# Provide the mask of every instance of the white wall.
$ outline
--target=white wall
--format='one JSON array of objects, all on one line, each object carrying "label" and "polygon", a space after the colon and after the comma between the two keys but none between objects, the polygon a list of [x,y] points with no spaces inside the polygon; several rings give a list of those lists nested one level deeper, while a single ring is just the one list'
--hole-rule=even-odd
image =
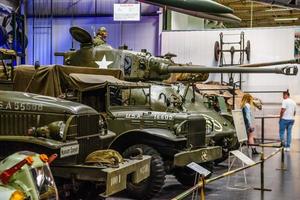
[{"label": "white wall", "polygon": [[[268,62],[292,59],[294,58],[294,41],[295,27],[290,27],[286,28],[262,28],[252,29],[214,30],[192,31],[181,31],[163,32],[162,35],[162,48],[161,46],[162,55],[168,52],[176,53],[179,56],[173,60],[180,63],[190,63],[211,66],[219,66],[214,60],[214,47],[215,41],[219,41],[219,36],[220,32],[227,34],[240,34],[243,30],[245,34],[245,41],[250,40],[251,44],[251,56],[250,63]],[[251,91],[264,90],[284,90],[289,89],[292,97],[299,105],[300,101],[300,91],[299,87],[300,83],[300,73],[296,76],[287,76],[275,74],[243,74],[243,90]],[[261,98],[264,104],[270,103],[275,105],[275,109],[270,113],[268,109],[261,114],[265,114],[279,114],[280,105],[282,98],[282,94],[255,94],[255,96]],[[298,107],[298,113],[296,117],[296,121],[293,132],[294,138],[300,138],[300,110]],[[230,36],[224,36],[224,41],[239,41],[239,35],[232,35]],[[215,74],[210,75],[210,80],[220,81],[219,75]],[[230,63],[229,53],[226,59],[227,63]],[[236,59],[238,59],[238,54],[235,54]],[[235,80],[239,80],[237,76]],[[246,58],[244,63],[247,63]]]},{"label": "white wall", "polygon": [[[250,40],[251,44],[251,56],[250,63],[268,62],[275,61],[285,60],[294,58],[294,28],[278,28],[274,29],[268,28],[263,29],[227,30],[184,31],[162,32],[162,55],[168,52],[176,53],[179,56],[173,60],[180,63],[190,63],[211,66],[216,66],[219,64],[214,61],[214,43],[219,40],[220,31],[226,34],[240,34],[243,30],[245,34],[245,41]],[[289,89],[292,95],[300,102],[300,91],[297,87],[300,83],[300,75],[294,76],[286,76],[275,74],[243,74],[243,80],[245,81],[243,89],[248,91],[265,90],[284,90]],[[280,94],[274,95],[259,95],[263,100],[265,102],[273,103],[280,102],[281,98]],[[239,41],[239,35],[231,35],[229,36],[224,36],[224,41]],[[212,79],[220,80],[218,74],[214,74],[209,77]],[[226,63],[230,62],[229,54],[226,54]],[[240,58],[236,52],[235,59]]]},{"label": "white wall", "polygon": [[204,27],[204,19],[199,18],[180,13],[173,11],[171,11],[171,29],[174,30],[196,30],[203,29]]}]

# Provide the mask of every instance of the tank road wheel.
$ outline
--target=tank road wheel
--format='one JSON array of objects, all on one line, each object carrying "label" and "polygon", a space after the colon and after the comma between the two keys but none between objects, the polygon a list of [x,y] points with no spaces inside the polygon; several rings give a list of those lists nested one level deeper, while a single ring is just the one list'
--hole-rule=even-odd
[{"label": "tank road wheel", "polygon": [[162,159],[160,155],[156,150],[151,147],[147,145],[142,144],[138,144],[130,147],[124,151],[123,155],[125,158],[129,158],[131,156],[135,155],[137,151],[136,149],[139,148],[143,150],[143,154],[152,156],[151,160],[150,173],[150,177],[137,184],[134,184],[129,180],[127,184],[127,191],[131,197],[135,198],[136,199],[150,199],[160,192],[161,189],[164,184],[166,174],[164,169],[164,165]]},{"label": "tank road wheel", "polygon": [[[195,178],[196,172],[193,170],[187,167],[179,167],[174,170],[174,175],[179,182],[183,185],[188,186],[194,186],[195,184]],[[213,167],[213,163],[212,162],[209,162],[205,163],[201,163],[200,165],[210,171],[212,171]],[[204,178],[208,178],[212,175],[210,173],[209,175]]]}]

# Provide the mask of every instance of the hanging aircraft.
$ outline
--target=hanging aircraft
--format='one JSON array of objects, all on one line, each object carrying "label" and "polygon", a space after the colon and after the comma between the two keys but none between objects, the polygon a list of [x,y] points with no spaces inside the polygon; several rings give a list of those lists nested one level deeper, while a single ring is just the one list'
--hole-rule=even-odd
[{"label": "hanging aircraft", "polygon": [[227,22],[234,22],[236,23],[241,21],[241,19],[232,14],[230,14],[234,11],[230,8],[211,0],[185,0],[184,2],[176,0],[138,0],[138,1],[158,6],[170,10],[197,17],[213,20]]}]

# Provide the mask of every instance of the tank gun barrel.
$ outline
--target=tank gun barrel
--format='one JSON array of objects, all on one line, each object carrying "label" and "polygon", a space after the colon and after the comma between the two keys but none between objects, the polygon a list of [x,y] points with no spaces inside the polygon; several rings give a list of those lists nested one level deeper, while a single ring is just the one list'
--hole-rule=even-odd
[{"label": "tank gun barrel", "polygon": [[171,65],[169,66],[161,66],[160,70],[162,74],[175,73],[272,73],[288,75],[297,75],[298,71],[298,70],[297,66],[288,66],[280,67],[264,68],[244,67],[208,67],[199,65],[187,66],[181,66]]},{"label": "tank gun barrel", "polygon": [[238,65],[238,67],[259,67],[272,66],[276,65],[291,64],[300,64],[300,59],[293,59],[289,60],[280,61],[272,62],[258,63],[252,64],[248,64]]}]

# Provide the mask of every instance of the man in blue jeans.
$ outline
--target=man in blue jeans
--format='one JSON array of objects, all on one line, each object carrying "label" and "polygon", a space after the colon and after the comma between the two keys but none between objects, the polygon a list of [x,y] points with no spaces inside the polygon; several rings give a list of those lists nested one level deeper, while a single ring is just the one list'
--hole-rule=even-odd
[{"label": "man in blue jeans", "polygon": [[[292,129],[296,112],[296,104],[293,100],[289,98],[290,96],[289,92],[288,91],[284,91],[286,92],[283,92],[283,99],[281,108],[280,112],[279,129],[280,139],[282,142],[284,146],[284,150],[286,151],[290,151],[291,140],[292,136]],[[287,132],[287,137],[285,141],[285,138],[285,129]]]}]

